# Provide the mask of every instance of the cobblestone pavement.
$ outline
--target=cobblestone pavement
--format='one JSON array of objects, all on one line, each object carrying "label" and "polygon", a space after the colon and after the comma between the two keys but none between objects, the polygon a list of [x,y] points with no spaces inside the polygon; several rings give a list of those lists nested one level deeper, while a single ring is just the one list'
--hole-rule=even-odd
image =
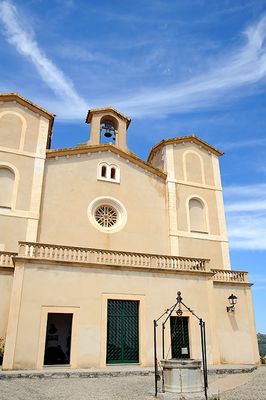
[{"label": "cobblestone pavement", "polygon": [[[38,378],[34,379],[6,379],[0,380],[0,400],[153,400],[153,376],[128,376],[126,377],[76,378],[54,379],[48,378],[42,379]],[[266,400],[266,368],[263,367],[252,373],[252,376],[247,383],[232,390],[221,393],[221,400]],[[215,376],[211,376],[211,381],[215,380]]]}]

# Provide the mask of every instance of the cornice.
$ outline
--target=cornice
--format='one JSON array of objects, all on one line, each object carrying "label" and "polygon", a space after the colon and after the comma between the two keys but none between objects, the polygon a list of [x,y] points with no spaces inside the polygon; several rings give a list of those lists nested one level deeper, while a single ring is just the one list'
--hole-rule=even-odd
[{"label": "cornice", "polygon": [[109,151],[115,154],[117,154],[121,157],[144,169],[157,176],[165,180],[166,180],[167,176],[164,172],[159,169],[152,166],[146,162],[137,157],[134,153],[130,152],[126,152],[112,145],[108,144],[98,145],[82,146],[71,148],[56,149],[52,150],[47,150],[46,154],[48,158],[60,157],[80,154],[93,153]]},{"label": "cornice", "polygon": [[121,118],[126,121],[128,127],[131,121],[131,119],[114,108],[110,106],[107,106],[107,107],[91,109],[92,110],[88,110],[87,116],[85,122],[90,124],[93,114],[99,114],[99,113],[111,111],[112,112]]},{"label": "cornice", "polygon": [[206,142],[199,138],[195,135],[191,135],[189,136],[177,137],[173,138],[165,139],[160,142],[154,146],[152,148],[148,157],[147,162],[151,163],[154,156],[157,151],[161,149],[161,148],[170,144],[177,144],[189,142],[192,142],[201,146],[207,150],[212,152],[213,153],[218,157],[224,154],[223,152],[216,148],[210,145]]}]

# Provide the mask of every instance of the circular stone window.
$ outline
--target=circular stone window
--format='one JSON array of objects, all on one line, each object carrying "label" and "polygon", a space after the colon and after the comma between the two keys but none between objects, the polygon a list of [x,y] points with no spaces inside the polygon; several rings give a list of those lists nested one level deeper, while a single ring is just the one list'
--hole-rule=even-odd
[{"label": "circular stone window", "polygon": [[127,214],[125,208],[121,202],[113,198],[109,197],[100,197],[91,202],[88,208],[88,216],[90,221],[94,227],[101,231],[108,233],[112,233],[120,231],[125,225],[127,220]]}]

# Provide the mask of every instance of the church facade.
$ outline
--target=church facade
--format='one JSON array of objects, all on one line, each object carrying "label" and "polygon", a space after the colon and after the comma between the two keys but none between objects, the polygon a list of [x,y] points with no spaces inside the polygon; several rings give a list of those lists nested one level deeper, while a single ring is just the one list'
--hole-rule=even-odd
[{"label": "church facade", "polygon": [[[207,356],[209,364],[257,364],[259,360],[250,284],[247,272],[231,270],[219,165],[219,158],[223,153],[194,135],[163,140],[152,148],[147,161],[143,161],[128,149],[126,137],[130,119],[112,107],[90,110],[85,121],[90,125],[90,141],[72,148],[50,149],[54,115],[16,93],[0,94],[0,336],[6,340],[2,369],[39,369],[51,365],[68,365],[72,368],[104,368],[110,364],[138,364],[142,366],[153,366],[153,321],[175,301],[177,291],[181,291],[185,301],[206,323]],[[166,346],[170,357],[201,358],[201,345],[197,321],[184,309],[182,317],[172,316],[166,331]],[[171,343],[173,325],[181,339]],[[227,299],[233,294],[237,299],[237,304],[232,307]]]}]

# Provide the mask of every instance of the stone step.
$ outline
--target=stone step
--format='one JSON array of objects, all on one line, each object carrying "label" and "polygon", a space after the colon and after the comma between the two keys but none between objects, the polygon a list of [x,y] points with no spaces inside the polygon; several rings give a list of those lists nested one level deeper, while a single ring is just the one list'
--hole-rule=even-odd
[{"label": "stone step", "polygon": [[[74,369],[58,367],[47,367],[41,370],[22,370],[0,371],[0,380],[3,379],[31,378],[31,379],[38,378],[42,379],[49,378],[94,378],[109,377],[138,376],[145,376],[154,374],[154,367],[122,366],[124,367],[108,367],[104,369]],[[257,365],[221,365],[217,366],[210,366],[208,369],[208,374],[230,374],[249,373],[257,369]]]}]

